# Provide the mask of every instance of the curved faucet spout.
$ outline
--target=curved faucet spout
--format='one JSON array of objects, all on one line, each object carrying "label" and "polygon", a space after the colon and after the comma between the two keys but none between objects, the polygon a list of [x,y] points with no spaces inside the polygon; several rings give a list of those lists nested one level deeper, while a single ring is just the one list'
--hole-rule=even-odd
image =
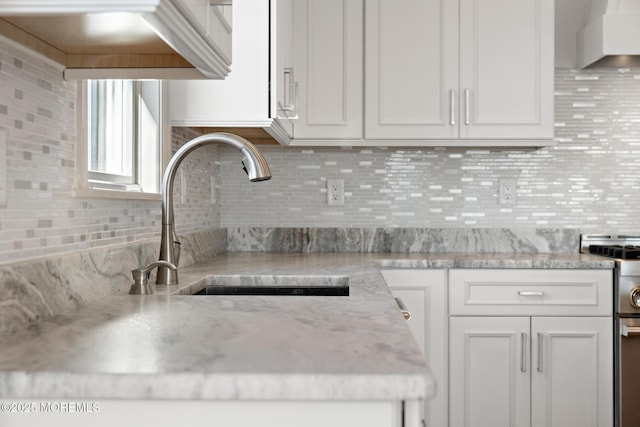
[{"label": "curved faucet spout", "polygon": [[[162,202],[162,230],[159,260],[168,262],[178,267],[178,262],[175,247],[179,243],[176,236],[173,206],[173,186],[178,167],[189,153],[200,147],[220,143],[229,145],[240,151],[244,157],[242,161],[243,168],[252,182],[267,180],[271,178],[271,172],[265,159],[253,144],[241,137],[233,134],[220,132],[203,135],[195,138],[183,145],[171,158],[163,177],[161,192]],[[156,280],[156,285],[172,285],[178,283],[177,269],[173,270],[159,265]]]}]

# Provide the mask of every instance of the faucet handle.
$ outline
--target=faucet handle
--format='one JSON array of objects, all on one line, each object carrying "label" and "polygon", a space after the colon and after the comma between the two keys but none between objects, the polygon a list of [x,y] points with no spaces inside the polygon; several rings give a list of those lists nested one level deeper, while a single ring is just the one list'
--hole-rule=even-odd
[{"label": "faucet handle", "polygon": [[145,268],[135,269],[131,270],[132,275],[134,282],[130,289],[129,294],[142,295],[149,294],[154,293],[148,283],[149,276],[151,271],[155,268],[161,266],[166,267],[172,270],[177,270],[177,267],[173,264],[167,261],[160,260],[155,262],[154,262]]}]

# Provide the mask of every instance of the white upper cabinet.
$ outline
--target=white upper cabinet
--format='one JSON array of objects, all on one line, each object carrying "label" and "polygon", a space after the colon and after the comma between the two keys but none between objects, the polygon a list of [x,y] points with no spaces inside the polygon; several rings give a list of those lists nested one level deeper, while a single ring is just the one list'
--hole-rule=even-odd
[{"label": "white upper cabinet", "polygon": [[554,111],[554,0],[460,0],[460,77],[458,117],[461,138],[480,139],[515,139],[520,138],[553,139]]},{"label": "white upper cabinet", "polygon": [[272,21],[271,36],[270,34],[272,50],[270,58],[271,76],[270,111],[273,112],[274,120],[283,134],[279,141],[288,143],[293,136],[294,124],[298,117],[297,86],[297,74],[294,62],[294,43],[295,37],[294,22],[295,0],[278,0],[272,2],[271,13],[276,19]]},{"label": "white upper cabinet", "polygon": [[553,96],[554,58],[554,0],[395,0],[371,0],[367,2],[365,20],[365,112],[365,139],[415,140],[417,145],[551,145],[553,136],[554,103]]},{"label": "white upper cabinet", "polygon": [[232,8],[231,0],[140,0],[136,2],[105,0],[63,2],[56,0],[37,0],[28,2],[16,1],[0,2],[0,33],[50,58],[65,66],[65,79],[106,78],[154,78],[158,79],[187,78],[223,79],[228,74],[231,61]]},{"label": "white upper cabinet", "polygon": [[363,118],[362,114],[363,100],[362,78],[363,74],[362,48],[363,44],[363,0],[297,0],[295,4],[294,33],[294,70],[296,74],[298,119],[294,124],[294,140],[321,138],[322,139],[360,139],[362,135]]},{"label": "white upper cabinet", "polygon": [[[292,122],[288,117],[295,114],[294,110],[288,107],[294,95],[288,92],[295,87],[295,74],[290,72],[293,66],[293,0],[281,0],[269,2],[258,0],[234,0],[233,8],[233,63],[231,73],[224,81],[186,80],[174,80],[169,82],[169,106],[171,125],[176,126],[190,126],[214,128],[223,128],[246,137],[253,141],[275,138],[279,143],[285,144],[289,142],[293,132]],[[287,81],[287,89],[282,88]]]},{"label": "white upper cabinet", "polygon": [[450,99],[458,92],[458,0],[403,0],[399,1],[379,0],[368,0],[366,10],[365,70],[366,113],[365,137],[369,139],[444,138],[457,138],[457,99]]},{"label": "white upper cabinet", "polygon": [[357,145],[362,146],[536,146],[553,145],[554,101],[553,97],[554,9],[553,0],[275,0],[269,3],[257,0],[234,0],[234,62],[231,74],[224,82],[171,82],[171,109],[173,124],[183,126],[230,127],[242,134],[241,127],[264,130],[281,144],[323,146]]}]

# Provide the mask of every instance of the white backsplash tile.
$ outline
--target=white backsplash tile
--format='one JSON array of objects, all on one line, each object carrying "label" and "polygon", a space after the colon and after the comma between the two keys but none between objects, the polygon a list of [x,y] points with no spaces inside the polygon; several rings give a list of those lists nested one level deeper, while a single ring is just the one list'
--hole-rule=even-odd
[{"label": "white backsplash tile", "polygon": [[[160,201],[131,201],[107,199],[75,198],[71,196],[75,181],[76,113],[76,83],[62,80],[62,70],[41,57],[27,52],[10,43],[0,40],[0,130],[6,133],[6,143],[0,145],[0,263],[26,259],[101,246],[122,244],[159,237],[161,225]],[[206,147],[197,155],[186,159],[181,167],[188,171],[187,175],[189,191],[185,198],[185,203],[176,207],[176,223],[179,234],[219,227],[218,205],[211,205],[211,176],[217,176],[217,147]],[[191,129],[175,129],[172,136],[174,150],[187,140],[199,134]]]},{"label": "white backsplash tile", "polygon": [[[556,147],[534,149],[436,148],[298,148],[271,146],[260,146],[271,167],[273,179],[252,185],[238,169],[237,153],[225,148],[221,152],[221,225],[225,227],[421,227],[444,228],[458,227],[487,228],[573,228],[586,230],[637,231],[640,226],[640,75],[640,69],[600,69],[586,70],[556,69]],[[344,206],[327,206],[326,201],[326,179],[344,179],[345,201]],[[517,179],[516,204],[505,206],[498,203],[498,178]]]},{"label": "white backsplash tile", "polygon": [[[303,148],[261,146],[274,174],[271,181],[250,184],[241,168],[238,152],[226,147],[208,147],[185,161],[189,182],[184,204],[175,207],[179,233],[222,227],[333,227],[562,229],[638,231],[640,214],[640,110],[640,69],[601,69],[579,70],[561,69],[556,71],[556,147],[538,149],[436,148]],[[106,245],[118,244],[159,237],[160,222],[160,202],[83,199],[70,197],[75,177],[75,83],[63,81],[61,70],[44,60],[0,40],[0,128],[6,132],[6,147],[0,147],[0,194],[4,180],[4,195],[0,195],[0,263]],[[516,205],[498,205],[497,182],[501,177],[517,178]],[[345,201],[343,207],[326,205],[326,179],[344,179]],[[191,129],[174,128],[174,148],[197,134]]]}]

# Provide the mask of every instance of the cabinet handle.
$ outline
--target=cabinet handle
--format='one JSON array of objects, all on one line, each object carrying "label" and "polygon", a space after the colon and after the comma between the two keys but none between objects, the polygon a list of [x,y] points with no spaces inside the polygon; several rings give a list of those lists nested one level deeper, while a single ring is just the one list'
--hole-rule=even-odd
[{"label": "cabinet handle", "polygon": [[455,115],[456,111],[455,100],[456,102],[456,93],[455,89],[451,89],[450,92],[450,125],[455,125],[456,123]]},{"label": "cabinet handle", "polygon": [[293,86],[292,88],[293,82],[293,68],[285,68],[283,72],[283,91],[284,89],[283,98],[284,103],[282,107],[283,110],[292,110],[293,106],[293,96],[292,92]]},{"label": "cabinet handle", "polygon": [[294,80],[294,72],[293,68],[284,68],[283,73],[283,100],[278,102],[278,111],[283,113],[283,116],[277,115],[281,118],[292,120],[298,119],[297,111],[296,111],[298,83]]},{"label": "cabinet handle", "polygon": [[284,100],[284,104],[280,107],[284,110],[289,111],[294,111],[297,100],[297,83],[294,78],[294,72],[293,68],[285,68],[283,72],[284,74],[283,86],[284,92],[283,96]]},{"label": "cabinet handle", "polygon": [[527,346],[528,336],[526,332],[522,332],[521,335],[521,372],[527,372],[527,359],[526,355],[527,351]]},{"label": "cabinet handle", "polygon": [[538,332],[537,335],[538,350],[537,353],[537,371],[541,373],[542,371],[543,373],[543,365],[542,361],[543,353],[543,336],[542,334]]},{"label": "cabinet handle", "polygon": [[409,320],[411,317],[411,313],[408,309],[407,307],[404,303],[400,298],[396,297],[395,299],[398,306],[405,320]]},{"label": "cabinet handle", "polygon": [[469,89],[465,89],[465,124],[468,125],[470,124],[470,106],[469,108],[470,102],[470,91]]},{"label": "cabinet handle", "polygon": [[526,296],[524,297],[531,296],[544,296],[544,292],[542,291],[520,291],[517,293],[521,296]]}]

